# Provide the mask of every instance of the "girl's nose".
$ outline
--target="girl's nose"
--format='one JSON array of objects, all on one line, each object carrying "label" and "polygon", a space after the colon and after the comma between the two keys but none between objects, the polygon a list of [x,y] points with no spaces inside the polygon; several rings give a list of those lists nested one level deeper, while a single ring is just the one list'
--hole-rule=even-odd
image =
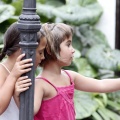
[{"label": "girl's nose", "polygon": [[72,53],[75,53],[75,50],[72,46]]},{"label": "girl's nose", "polygon": [[45,58],[44,53],[41,59],[44,60]]}]

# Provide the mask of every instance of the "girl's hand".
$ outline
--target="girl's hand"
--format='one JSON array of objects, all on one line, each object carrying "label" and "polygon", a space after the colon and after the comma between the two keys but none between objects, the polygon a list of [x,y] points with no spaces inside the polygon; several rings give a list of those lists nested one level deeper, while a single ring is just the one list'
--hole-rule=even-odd
[{"label": "girl's hand", "polygon": [[23,92],[27,90],[28,88],[29,90],[29,86],[33,83],[31,83],[31,79],[28,79],[28,76],[23,76],[19,78],[18,79],[15,85],[14,92],[13,96],[16,103],[19,109],[20,103],[19,96],[21,92]]},{"label": "girl's hand", "polygon": [[19,78],[18,77],[17,83],[16,81],[14,92],[14,96],[19,97],[20,93],[26,91],[26,90],[30,88],[28,87],[32,85],[31,81],[32,80],[27,77],[29,76],[23,76]]},{"label": "girl's hand", "polygon": [[22,60],[22,59],[25,55],[26,54],[21,54],[21,56],[20,54],[16,60],[16,62],[12,70],[10,75],[11,75],[17,79],[23,74],[30,71],[32,66],[33,66],[33,63],[31,63],[32,61],[32,59],[26,59]]}]

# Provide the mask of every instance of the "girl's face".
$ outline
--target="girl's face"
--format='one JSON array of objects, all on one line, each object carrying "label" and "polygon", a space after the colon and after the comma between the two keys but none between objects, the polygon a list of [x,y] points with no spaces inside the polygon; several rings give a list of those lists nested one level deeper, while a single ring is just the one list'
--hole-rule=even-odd
[{"label": "girl's face", "polygon": [[69,66],[71,63],[73,59],[75,50],[74,49],[72,45],[72,36],[70,36],[68,40],[67,37],[60,45],[60,62],[61,60],[63,64],[64,62],[64,66]]},{"label": "girl's face", "polygon": [[45,59],[44,54],[44,50],[46,46],[47,42],[46,38],[44,36],[40,41],[40,43],[37,48],[36,51],[36,56],[35,67],[36,67],[40,64],[43,59]]}]

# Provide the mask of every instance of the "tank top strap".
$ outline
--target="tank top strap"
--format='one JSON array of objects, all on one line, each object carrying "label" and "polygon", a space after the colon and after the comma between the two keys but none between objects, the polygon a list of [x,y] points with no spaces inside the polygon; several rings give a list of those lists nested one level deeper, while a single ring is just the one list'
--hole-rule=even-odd
[{"label": "tank top strap", "polygon": [[70,79],[70,83],[73,83],[73,81],[69,73],[65,70],[63,70],[68,76]]},{"label": "tank top strap", "polygon": [[10,70],[2,63],[0,63],[8,72],[9,74],[10,72]]},{"label": "tank top strap", "polygon": [[53,85],[50,81],[43,77],[39,76],[35,78],[37,79],[41,79],[45,81],[51,85],[58,91],[57,87]]}]

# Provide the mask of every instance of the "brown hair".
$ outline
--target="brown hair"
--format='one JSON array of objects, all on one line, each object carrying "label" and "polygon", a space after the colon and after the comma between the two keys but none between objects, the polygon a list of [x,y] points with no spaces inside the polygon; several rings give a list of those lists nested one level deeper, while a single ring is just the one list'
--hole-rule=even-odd
[{"label": "brown hair", "polygon": [[[5,33],[4,38],[4,42],[3,40],[4,46],[0,54],[0,62],[7,54],[9,56],[16,52],[20,47],[19,43],[20,41],[20,32],[17,27],[17,22],[16,22],[12,24],[11,25],[7,30]],[[42,27],[38,33],[37,31],[37,42],[40,43],[40,39],[45,36],[44,34],[44,30],[43,32]]]},{"label": "brown hair", "polygon": [[1,52],[0,56],[0,60],[2,60],[6,55],[10,56],[12,54],[20,48],[19,44],[20,38],[20,33],[18,29],[17,28],[17,23],[16,22],[14,23],[9,27],[5,33],[4,38],[4,42],[3,40],[4,46]]},{"label": "brown hair", "polygon": [[44,55],[45,55],[45,59],[42,61],[40,65],[42,66],[51,60],[55,60],[59,59],[60,48],[60,44],[67,38],[68,39],[71,35],[72,37],[73,31],[72,27],[63,23],[50,23],[52,24],[44,23],[46,24],[42,24],[44,25],[42,26],[45,33],[45,36],[47,40],[47,44]]}]

